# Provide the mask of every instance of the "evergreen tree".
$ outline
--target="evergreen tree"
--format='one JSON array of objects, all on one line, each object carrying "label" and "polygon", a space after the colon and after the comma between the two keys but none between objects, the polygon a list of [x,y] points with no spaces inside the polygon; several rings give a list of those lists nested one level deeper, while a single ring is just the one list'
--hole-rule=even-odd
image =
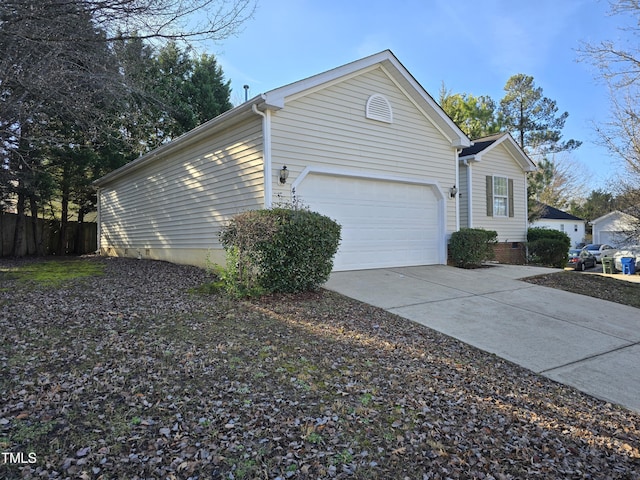
[{"label": "evergreen tree", "polygon": [[201,124],[219,115],[232,108],[230,100],[231,92],[230,81],[225,81],[223,72],[213,55],[203,54],[195,61],[191,78],[186,90],[188,94],[189,102],[193,110],[197,124]]},{"label": "evergreen tree", "polygon": [[569,112],[558,114],[558,108],[555,101],[544,96],[542,88],[535,85],[533,77],[522,74],[517,74],[509,78],[504,88],[506,94],[500,102],[500,111],[502,115],[505,130],[510,132],[522,148],[531,155],[541,155],[572,150],[580,146],[581,142],[575,140],[561,141],[563,128]]},{"label": "evergreen tree", "polygon": [[487,96],[481,96],[477,97],[470,94],[451,94],[443,88],[440,93],[440,104],[445,112],[464,133],[472,139],[476,139],[498,133],[501,129],[502,119],[494,100]]}]

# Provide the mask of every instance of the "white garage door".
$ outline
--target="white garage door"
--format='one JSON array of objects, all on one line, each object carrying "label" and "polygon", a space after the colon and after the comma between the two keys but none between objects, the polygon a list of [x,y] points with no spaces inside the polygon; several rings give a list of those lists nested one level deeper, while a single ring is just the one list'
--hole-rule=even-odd
[{"label": "white garage door", "polygon": [[311,173],[305,177],[297,188],[296,193],[304,205],[335,220],[342,225],[342,241],[334,262],[334,270],[345,270],[433,264],[440,263],[440,239],[444,237],[441,231],[438,200],[432,186],[388,181]]},{"label": "white garage door", "polygon": [[616,236],[615,232],[609,231],[600,231],[598,236],[596,240],[594,240],[598,242],[596,243],[600,243],[612,245],[617,245]]}]

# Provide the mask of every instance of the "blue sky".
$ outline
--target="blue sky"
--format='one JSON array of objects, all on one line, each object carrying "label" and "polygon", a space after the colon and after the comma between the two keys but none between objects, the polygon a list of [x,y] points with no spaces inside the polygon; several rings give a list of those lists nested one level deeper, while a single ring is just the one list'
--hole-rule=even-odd
[{"label": "blue sky", "polygon": [[218,44],[208,46],[207,51],[216,55],[227,79],[231,79],[233,104],[244,101],[244,84],[250,85],[249,97],[313,75],[389,48],[430,94],[437,99],[443,83],[451,92],[489,95],[498,102],[504,95],[503,87],[510,76],[519,73],[531,75],[547,97],[556,100],[560,112],[569,112],[563,139],[583,140],[583,146],[572,153],[572,159],[589,174],[588,189],[602,188],[622,170],[602,146],[598,148],[592,122],[606,122],[609,113],[606,87],[595,79],[596,73],[591,65],[577,62],[580,43],[619,38],[622,18],[608,16],[609,3],[601,0],[546,0],[524,1],[502,0],[260,0],[254,18],[246,23],[241,33]]}]

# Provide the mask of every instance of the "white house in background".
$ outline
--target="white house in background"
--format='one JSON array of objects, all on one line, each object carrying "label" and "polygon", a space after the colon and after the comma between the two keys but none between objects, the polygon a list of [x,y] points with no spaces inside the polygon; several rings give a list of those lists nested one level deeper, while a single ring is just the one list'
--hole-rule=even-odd
[{"label": "white house in background", "polygon": [[[534,165],[505,140],[478,164],[478,180],[466,171],[463,178],[474,178],[473,197],[465,197],[470,190],[461,187],[459,153],[473,144],[391,52],[387,50],[309,78],[263,93],[96,181],[99,205],[99,248],[102,254],[159,259],[202,266],[208,256],[214,262],[224,264],[224,254],[217,235],[231,217],[244,210],[262,208],[297,198],[313,210],[329,216],[342,225],[342,241],[334,262],[334,270],[343,270],[447,263],[447,238],[468,221],[459,208],[476,200],[482,203],[474,225],[500,230],[503,241],[520,242],[526,240],[526,172]],[[498,201],[490,215],[486,203],[489,193]],[[495,180],[490,192],[485,192],[487,174]]]},{"label": "white house in background", "polygon": [[640,243],[638,239],[635,240],[628,238],[632,236],[632,232],[637,232],[640,220],[634,216],[624,212],[618,211],[614,211],[593,220],[592,219],[593,235],[593,243],[604,243],[615,246],[624,246],[626,245]]},{"label": "white house in background", "polygon": [[[585,238],[586,234],[585,230],[586,222],[585,220],[556,208],[543,204],[542,213],[539,219],[531,223],[530,227],[544,228],[562,231],[568,235],[571,241],[571,247],[574,248],[580,243],[586,242]],[[608,243],[606,242],[596,242],[594,239],[594,243]]]}]

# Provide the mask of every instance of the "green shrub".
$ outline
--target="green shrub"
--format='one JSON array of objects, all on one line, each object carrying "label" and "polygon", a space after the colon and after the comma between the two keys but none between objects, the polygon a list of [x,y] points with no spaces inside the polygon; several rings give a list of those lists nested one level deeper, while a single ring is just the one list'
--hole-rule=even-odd
[{"label": "green shrub", "polygon": [[464,228],[459,231],[453,233],[450,240],[449,247],[450,255],[455,265],[464,268],[473,268],[481,266],[483,262],[494,258],[494,245],[497,241],[497,232],[483,229],[476,229]]},{"label": "green shrub", "polygon": [[568,252],[570,248],[571,242],[569,237],[566,233],[556,230],[540,228],[531,228],[528,230],[527,243],[529,254],[529,261],[533,263],[560,268],[565,268],[568,258]]},{"label": "green shrub", "polygon": [[279,227],[277,218],[267,210],[253,210],[240,213],[233,217],[226,227],[220,232],[220,240],[227,253],[227,263],[226,268],[219,268],[216,273],[221,279],[227,291],[235,297],[257,296],[265,292],[258,280],[258,276],[261,263],[261,246],[273,238]]},{"label": "green shrub", "polygon": [[221,242],[227,252],[228,264],[224,277],[227,285],[227,290],[237,296],[249,296],[272,292],[297,292],[315,289],[327,280],[333,267],[333,258],[339,246],[341,228],[336,222],[325,216],[307,209],[279,207],[278,208],[250,211],[235,216],[220,234]]},{"label": "green shrub", "polygon": [[561,231],[553,229],[536,227],[534,228],[529,228],[527,235],[527,241],[532,242],[536,241],[540,239],[557,239],[561,240],[565,239],[569,239],[568,235]]}]

